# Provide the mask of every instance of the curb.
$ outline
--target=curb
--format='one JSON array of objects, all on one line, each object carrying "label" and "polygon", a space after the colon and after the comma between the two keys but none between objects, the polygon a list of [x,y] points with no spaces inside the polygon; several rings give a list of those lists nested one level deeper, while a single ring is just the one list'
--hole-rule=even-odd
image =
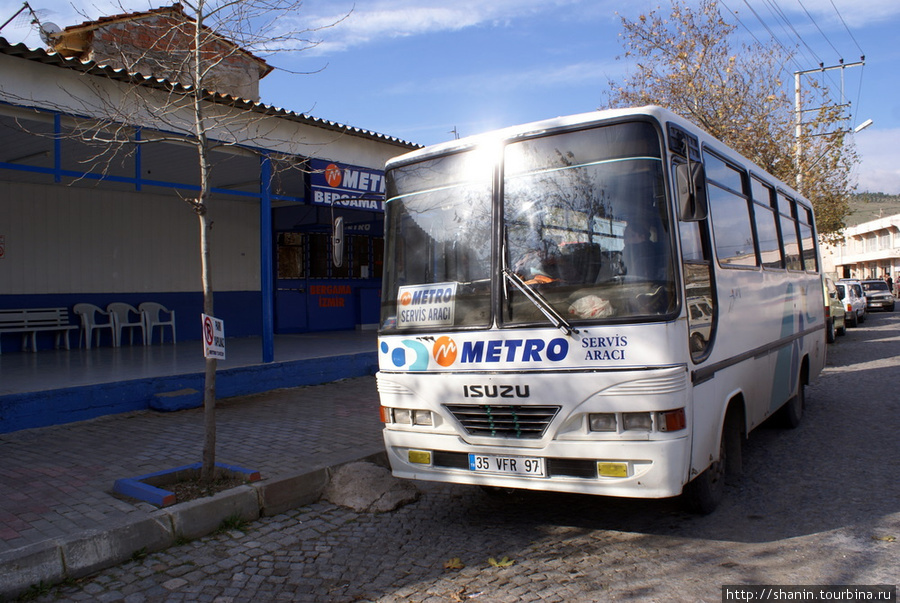
[{"label": "curb", "polygon": [[216,531],[226,519],[237,518],[244,521],[254,521],[264,516],[271,516],[318,501],[336,469],[350,462],[367,461],[387,467],[386,453],[382,450],[365,452],[296,474],[247,484],[207,497],[165,507],[138,518],[119,522],[103,530],[92,530],[66,538],[49,540],[0,554],[0,599],[14,599],[35,585],[49,586],[70,579],[81,578],[132,559],[136,554],[161,551],[184,539],[196,539]]}]

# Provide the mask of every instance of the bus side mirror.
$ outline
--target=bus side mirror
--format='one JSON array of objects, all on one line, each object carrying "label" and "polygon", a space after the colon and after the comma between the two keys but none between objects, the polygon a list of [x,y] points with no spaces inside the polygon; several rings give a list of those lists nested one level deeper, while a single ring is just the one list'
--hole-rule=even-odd
[{"label": "bus side mirror", "polygon": [[339,216],[334,219],[332,237],[332,251],[333,263],[335,267],[341,267],[343,263],[343,253],[344,247],[343,243],[344,239],[344,221],[343,217]]},{"label": "bus side mirror", "polygon": [[707,217],[708,207],[706,192],[706,184],[705,171],[702,164],[698,163],[676,165],[676,180],[679,214],[681,220],[687,222],[701,221]]}]

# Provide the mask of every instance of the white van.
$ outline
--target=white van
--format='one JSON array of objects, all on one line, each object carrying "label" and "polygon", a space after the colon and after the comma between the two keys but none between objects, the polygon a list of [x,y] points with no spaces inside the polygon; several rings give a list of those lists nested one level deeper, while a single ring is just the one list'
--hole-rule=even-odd
[{"label": "white van", "polygon": [[867,305],[866,299],[860,282],[854,279],[841,279],[836,284],[841,299],[846,310],[846,319],[849,327],[856,327],[866,319]]}]

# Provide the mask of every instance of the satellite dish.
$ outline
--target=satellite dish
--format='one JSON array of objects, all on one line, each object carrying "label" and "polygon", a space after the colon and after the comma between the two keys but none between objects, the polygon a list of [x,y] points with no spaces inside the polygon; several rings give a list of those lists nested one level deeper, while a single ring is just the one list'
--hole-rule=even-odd
[{"label": "satellite dish", "polygon": [[40,24],[40,36],[43,42],[48,45],[51,45],[52,41],[51,37],[55,34],[59,33],[62,30],[59,26],[52,22],[46,22]]}]

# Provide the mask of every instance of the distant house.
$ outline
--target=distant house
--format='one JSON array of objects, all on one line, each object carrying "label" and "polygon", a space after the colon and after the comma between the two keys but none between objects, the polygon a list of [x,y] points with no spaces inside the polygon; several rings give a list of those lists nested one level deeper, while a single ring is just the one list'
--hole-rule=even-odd
[{"label": "distant house", "polygon": [[[194,20],[186,15],[181,4],[142,12],[122,14],[70,26],[51,36],[51,49],[64,57],[73,58],[190,86],[194,85],[193,45],[196,25]],[[252,55],[207,27],[200,27],[201,54],[208,60],[201,68],[209,71],[203,80],[213,91],[248,100],[259,101],[259,81],[273,70],[265,61]]]},{"label": "distant house", "polygon": [[881,278],[887,273],[896,281],[900,272],[900,214],[880,218],[844,229],[842,241],[836,245],[823,245],[821,251],[825,270],[840,278]]}]

